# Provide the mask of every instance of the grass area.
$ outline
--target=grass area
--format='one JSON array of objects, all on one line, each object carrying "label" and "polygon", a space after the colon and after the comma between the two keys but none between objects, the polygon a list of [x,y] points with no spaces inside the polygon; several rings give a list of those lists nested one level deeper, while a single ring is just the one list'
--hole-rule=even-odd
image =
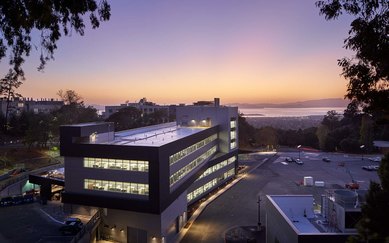
[{"label": "grass area", "polygon": [[27,170],[31,170],[49,165],[58,163],[59,161],[57,157],[59,156],[59,151],[52,151],[47,149],[37,148],[31,148],[31,149],[23,147],[13,148],[15,147],[0,147],[0,174],[8,171],[14,168],[23,168]]}]

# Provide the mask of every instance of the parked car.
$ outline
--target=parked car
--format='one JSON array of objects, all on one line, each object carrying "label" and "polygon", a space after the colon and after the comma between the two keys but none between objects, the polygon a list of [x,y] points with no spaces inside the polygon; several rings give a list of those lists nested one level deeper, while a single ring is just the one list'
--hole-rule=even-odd
[{"label": "parked car", "polygon": [[381,158],[380,157],[377,157],[373,158],[368,158],[370,161],[375,162],[380,162],[381,160]]},{"label": "parked car", "polygon": [[286,157],[285,160],[287,162],[293,162],[292,158],[290,157]]},{"label": "parked car", "polygon": [[70,235],[75,235],[79,232],[81,231],[82,227],[82,223],[73,222],[69,224],[61,226],[59,229],[60,232],[65,235],[69,234]]},{"label": "parked car", "polygon": [[325,162],[331,162],[331,161],[328,157],[324,157],[321,159]]},{"label": "parked car", "polygon": [[345,184],[345,187],[348,189],[354,190],[359,189],[359,184],[355,182],[352,182]]},{"label": "parked car", "polygon": [[67,235],[67,234],[72,235],[74,235],[81,231],[83,224],[79,218],[67,218],[64,223],[64,225],[59,228],[59,230],[62,234]]},{"label": "parked car", "polygon": [[374,165],[370,165],[366,166],[362,166],[362,169],[369,171],[377,171],[379,167],[380,166]]},{"label": "parked car", "polygon": [[82,224],[81,219],[73,217],[68,217],[70,218],[66,218],[64,223],[65,225],[69,225],[74,222],[79,223],[81,223],[82,226]]},{"label": "parked car", "polygon": [[302,161],[299,159],[295,159],[295,163],[299,165],[303,165],[304,164],[303,161]]}]

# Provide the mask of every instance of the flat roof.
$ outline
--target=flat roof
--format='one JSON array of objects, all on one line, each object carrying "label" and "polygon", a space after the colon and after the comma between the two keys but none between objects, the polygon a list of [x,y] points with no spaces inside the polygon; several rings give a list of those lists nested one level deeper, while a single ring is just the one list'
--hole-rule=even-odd
[{"label": "flat roof", "polygon": [[311,219],[315,217],[313,210],[313,196],[309,195],[298,195],[300,196],[294,195],[272,195],[268,197],[275,203],[276,207],[287,220],[290,224],[294,226],[298,233],[320,233],[320,230],[316,226],[312,224]]},{"label": "flat roof", "polygon": [[184,127],[176,125],[176,123],[168,123],[154,126],[145,127],[118,132],[115,133],[114,140],[103,143],[106,144],[118,145],[133,146],[153,146],[157,147],[162,145],[167,144],[185,137],[198,133],[210,128],[208,127]]}]

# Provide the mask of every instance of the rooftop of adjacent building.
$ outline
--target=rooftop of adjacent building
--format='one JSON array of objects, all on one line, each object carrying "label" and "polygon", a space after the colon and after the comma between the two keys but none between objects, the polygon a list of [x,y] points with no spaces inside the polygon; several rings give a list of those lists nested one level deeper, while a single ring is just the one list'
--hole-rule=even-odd
[{"label": "rooftop of adjacent building", "polygon": [[[305,234],[330,233],[343,234],[336,226],[331,224],[326,216],[320,213],[323,211],[315,210],[314,199],[312,195],[268,195],[268,198],[281,214],[295,230],[299,234]],[[363,198],[367,190],[353,191],[340,189],[342,190],[327,191],[325,197],[330,200],[339,204],[348,211],[360,211],[360,204],[356,198]]]}]

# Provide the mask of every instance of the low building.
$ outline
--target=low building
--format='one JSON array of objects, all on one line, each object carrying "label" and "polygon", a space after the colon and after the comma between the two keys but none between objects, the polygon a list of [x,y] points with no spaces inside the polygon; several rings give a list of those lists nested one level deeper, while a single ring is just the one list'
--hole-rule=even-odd
[{"label": "low building", "polygon": [[361,209],[360,205],[364,203],[364,196],[367,190],[358,190],[354,191],[350,190],[341,189],[337,190],[328,191],[322,197],[320,211],[315,211],[314,199],[312,195],[266,195],[266,242],[271,243],[275,242],[284,243],[319,243],[321,242],[342,243],[346,242],[348,237],[357,233],[355,226],[361,216]]},{"label": "low building", "polygon": [[[18,115],[24,112],[31,112],[36,114],[39,113],[49,113],[54,110],[61,108],[65,103],[62,101],[56,100],[52,98],[49,99],[45,98],[38,99],[26,98],[16,98],[9,101],[8,108],[9,114],[14,114]],[[0,113],[5,115],[7,108],[7,100],[3,98],[0,98]]]},{"label": "low building", "polygon": [[152,102],[148,102],[146,98],[141,98],[139,102],[121,104],[117,106],[105,106],[105,110],[102,114],[102,117],[105,119],[117,112],[121,109],[128,107],[133,107],[137,109],[143,114],[149,114],[153,113],[157,111],[161,111],[165,113],[167,117],[171,116],[169,115],[175,113],[175,106],[165,106],[156,104]]},{"label": "low building", "polygon": [[382,154],[386,154],[389,153],[389,141],[375,140],[377,141],[373,141],[373,145],[379,149]]},{"label": "low building", "polygon": [[103,209],[102,226],[92,233],[100,238],[108,237],[119,242],[172,242],[187,220],[188,205],[192,204],[235,176],[237,171],[238,137],[238,112],[237,107],[220,106],[218,101],[214,105],[204,106],[177,106],[176,122],[134,129],[115,133],[113,123],[90,123],[62,126],[60,131],[61,153],[65,162],[65,190],[62,194],[64,203],[71,206],[72,210],[80,212],[91,212],[97,208]]}]

